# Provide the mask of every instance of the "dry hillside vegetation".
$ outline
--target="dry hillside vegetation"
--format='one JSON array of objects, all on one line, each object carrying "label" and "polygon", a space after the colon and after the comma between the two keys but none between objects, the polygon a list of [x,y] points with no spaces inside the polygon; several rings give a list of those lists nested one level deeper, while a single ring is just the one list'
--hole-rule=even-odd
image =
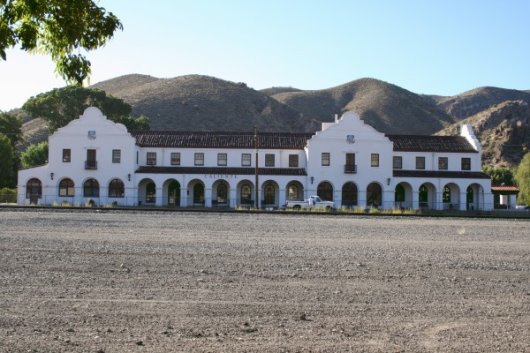
[{"label": "dry hillside vegetation", "polygon": [[454,135],[458,133],[461,124],[468,124],[472,125],[475,132],[482,144],[483,150],[483,158],[488,164],[500,166],[511,167],[518,165],[523,155],[530,146],[530,109],[529,104],[525,101],[505,101],[486,110],[472,116],[439,132],[438,135]]},{"label": "dry hillside vegetation", "polygon": [[294,108],[303,113],[305,117],[314,120],[322,120],[335,114],[341,114],[347,111],[353,111],[360,115],[363,120],[381,132],[392,134],[419,134],[428,135],[454,122],[452,118],[436,107],[431,100],[394,85],[381,81],[367,78],[353,81],[343,85],[323,90],[279,93],[272,96],[277,100]]},{"label": "dry hillside vegetation", "polygon": [[[206,76],[193,75],[164,79],[143,75],[132,74],[97,83],[91,87],[104,90],[109,94],[123,99],[133,107],[133,115],[144,115],[149,116],[152,130],[207,131],[252,131],[255,125],[261,131],[302,132],[313,132],[319,129],[321,122],[331,122],[335,114],[339,115],[346,111],[356,111],[364,121],[383,133],[392,134],[409,134],[430,135],[472,116],[485,116],[499,108],[504,102],[515,101],[530,103],[530,92],[492,87],[482,87],[453,96],[420,95],[380,80],[365,78],[327,89],[306,91],[290,87],[273,87],[258,91],[248,87],[243,83],[236,83]],[[509,135],[517,130],[504,129],[506,136],[490,135],[491,129],[477,131],[481,141],[485,146],[485,164],[514,165],[522,156],[522,149],[518,150],[511,147],[497,148],[504,143],[512,146],[519,144],[520,137]],[[34,122],[32,126],[25,127],[29,132],[25,137],[35,142],[46,137],[46,126]],[[456,128],[448,128],[452,132],[457,134]]]},{"label": "dry hillside vegetation", "polygon": [[[171,79],[156,79],[141,77],[137,79],[135,74],[117,80],[105,81],[97,84],[92,87],[105,90],[108,94],[121,98],[133,106],[133,113],[139,115],[144,114],[150,118],[152,130],[168,130],[211,131],[229,130],[234,131],[252,131],[255,125],[261,131],[297,131],[302,132],[313,131],[318,127],[306,121],[298,111],[280,103],[264,94],[249,88],[243,83],[235,83],[211,77],[195,75],[183,76]],[[130,80],[135,84],[129,84]]]}]

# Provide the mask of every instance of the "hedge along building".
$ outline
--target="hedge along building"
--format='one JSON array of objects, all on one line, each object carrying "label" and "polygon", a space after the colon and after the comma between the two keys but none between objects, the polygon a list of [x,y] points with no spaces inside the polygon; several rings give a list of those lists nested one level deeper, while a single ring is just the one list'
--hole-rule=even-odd
[{"label": "hedge along building", "polygon": [[336,207],[354,207],[460,209],[493,209],[490,179],[481,172],[481,147],[470,128],[464,125],[461,136],[418,136],[386,135],[365,124],[355,113],[349,112],[333,122],[322,124],[322,130],[315,133],[268,133],[151,131],[129,133],[123,125],[108,120],[94,107],[86,109],[83,115],[49,136],[49,161],[46,165],[19,171],[18,204],[47,204],[148,206],[207,207],[250,207],[256,205],[268,208],[282,207],[288,199],[298,200],[315,194],[334,202]]}]

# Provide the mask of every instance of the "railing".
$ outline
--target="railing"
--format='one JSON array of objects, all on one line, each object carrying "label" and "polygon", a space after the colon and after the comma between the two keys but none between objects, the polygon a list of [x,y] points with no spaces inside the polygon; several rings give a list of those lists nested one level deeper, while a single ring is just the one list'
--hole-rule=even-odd
[{"label": "railing", "polygon": [[93,160],[88,160],[86,161],[85,162],[85,170],[96,170],[97,168],[97,161]]},{"label": "railing", "polygon": [[344,173],[352,173],[352,174],[357,172],[357,166],[355,165],[350,164],[346,164],[345,166],[344,164]]}]

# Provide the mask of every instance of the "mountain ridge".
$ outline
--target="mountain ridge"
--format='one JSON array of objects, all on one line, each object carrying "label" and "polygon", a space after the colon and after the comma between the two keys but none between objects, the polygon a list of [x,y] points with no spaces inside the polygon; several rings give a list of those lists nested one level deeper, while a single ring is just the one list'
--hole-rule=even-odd
[{"label": "mountain ridge", "polygon": [[[396,85],[372,78],[361,78],[333,87],[317,90],[304,90],[292,87],[273,87],[256,90],[241,82],[237,83],[209,76],[199,75],[188,75],[171,78],[160,78],[139,74],[129,74],[96,83],[89,88],[103,89],[108,94],[122,99],[131,105],[133,116],[144,115],[149,116],[152,130],[205,131],[252,131],[256,126],[260,131],[275,132],[313,132],[320,129],[321,123],[333,121],[334,116],[353,110],[368,124],[385,134],[429,135],[442,131],[453,131],[467,119],[480,113],[496,115],[493,107],[508,101],[530,102],[530,92],[488,86],[475,88],[453,96],[444,96],[432,94],[418,94]],[[485,163],[513,165],[519,158],[513,155],[506,158],[485,151]],[[36,122],[27,127],[38,140],[44,135],[38,131]],[[482,144],[489,147],[487,132],[479,134]]]}]

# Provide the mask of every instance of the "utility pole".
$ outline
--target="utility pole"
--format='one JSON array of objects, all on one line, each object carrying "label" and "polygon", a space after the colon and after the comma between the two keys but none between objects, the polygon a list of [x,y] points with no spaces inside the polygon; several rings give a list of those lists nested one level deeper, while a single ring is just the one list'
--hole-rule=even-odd
[{"label": "utility pole", "polygon": [[258,154],[259,149],[258,132],[257,127],[254,127],[254,136],[255,158],[255,208],[259,210],[259,174],[258,161],[259,163]]}]

